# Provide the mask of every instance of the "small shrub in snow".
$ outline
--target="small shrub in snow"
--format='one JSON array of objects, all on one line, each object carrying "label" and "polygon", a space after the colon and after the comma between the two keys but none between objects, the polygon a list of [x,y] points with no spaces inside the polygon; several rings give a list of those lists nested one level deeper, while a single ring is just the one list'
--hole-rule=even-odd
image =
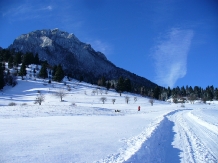
[{"label": "small shrub in snow", "polygon": [[28,104],[26,103],[22,103],[21,106],[26,106]]},{"label": "small shrub in snow", "polygon": [[95,95],[96,94],[96,90],[92,90],[92,95]]},{"label": "small shrub in snow", "polygon": [[73,106],[76,106],[76,104],[74,103],[70,104]]},{"label": "small shrub in snow", "polygon": [[112,103],[114,104],[116,100],[117,99],[112,99]]},{"label": "small shrub in snow", "polygon": [[183,104],[182,102],[181,107],[185,107],[184,102]]},{"label": "small shrub in snow", "polygon": [[100,99],[103,103],[104,105],[105,101],[107,101],[107,98],[105,97],[101,97]]},{"label": "small shrub in snow", "polygon": [[137,101],[137,97],[134,97],[134,102],[136,102]]},{"label": "small shrub in snow", "polygon": [[55,93],[54,92],[54,96],[56,96],[56,97],[61,99],[61,101],[63,101],[63,97],[65,97],[67,95],[65,90],[61,89],[59,90]]},{"label": "small shrub in snow", "polygon": [[17,104],[13,102],[11,102],[7,105],[10,106],[16,106]]},{"label": "small shrub in snow", "polygon": [[126,96],[125,98],[125,102],[128,104],[130,100],[130,97]]},{"label": "small shrub in snow", "polygon": [[71,91],[71,86],[69,85],[67,85],[67,90],[70,91]]},{"label": "small shrub in snow", "polygon": [[44,103],[45,97],[44,95],[40,93],[41,94],[38,94],[35,100],[34,104],[39,104],[40,106],[43,101]]},{"label": "small shrub in snow", "polygon": [[99,92],[102,96],[103,91],[101,88],[99,91]]},{"label": "small shrub in snow", "polygon": [[154,100],[155,99],[149,99],[149,104],[150,102],[151,106],[153,106]]}]

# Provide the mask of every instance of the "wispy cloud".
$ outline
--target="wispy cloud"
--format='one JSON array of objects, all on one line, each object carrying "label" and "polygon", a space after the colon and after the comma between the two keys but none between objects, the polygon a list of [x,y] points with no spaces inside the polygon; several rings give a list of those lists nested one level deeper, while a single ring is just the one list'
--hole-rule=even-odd
[{"label": "wispy cloud", "polygon": [[94,50],[99,51],[105,54],[106,55],[108,55],[111,51],[112,49],[110,45],[106,43],[101,41],[102,40],[93,40],[95,41],[90,41],[90,43]]},{"label": "wispy cloud", "polygon": [[156,73],[155,82],[162,86],[168,86],[173,87],[176,82],[179,78],[183,78],[186,74],[187,70],[187,56],[190,48],[192,37],[193,39],[194,32],[191,30],[184,30],[172,28],[167,34],[160,38],[159,43],[154,47],[153,52],[153,56],[155,63],[155,71]]},{"label": "wispy cloud", "polygon": [[8,17],[12,20],[10,21],[16,21],[30,19],[39,18],[45,15],[41,12],[48,12],[53,10],[53,9],[52,5],[46,5],[48,6],[41,4],[34,4],[34,5],[31,3],[25,3],[18,6],[15,6],[3,12],[2,15],[4,17]]}]

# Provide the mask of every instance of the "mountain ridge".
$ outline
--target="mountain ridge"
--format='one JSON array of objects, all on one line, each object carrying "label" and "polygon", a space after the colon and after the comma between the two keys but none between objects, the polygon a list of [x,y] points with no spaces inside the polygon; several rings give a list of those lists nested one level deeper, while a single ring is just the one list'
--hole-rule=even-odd
[{"label": "mountain ridge", "polygon": [[91,46],[92,45],[81,42],[74,34],[62,31],[56,28],[57,29],[46,29],[33,31],[27,34],[23,34],[16,38],[12,44],[7,48],[16,52],[20,51],[24,53],[31,52],[34,54],[38,54],[40,60],[49,62],[48,63],[53,66],[56,65],[61,64],[65,72],[65,73],[77,78],[82,74],[85,81],[91,82],[95,81],[102,76],[104,76],[108,79],[118,79],[121,75],[125,78],[129,78],[135,85],[149,87],[154,87],[158,85],[154,83],[145,78],[139,76],[128,71],[118,67],[108,60],[106,56],[102,53],[94,50]]}]

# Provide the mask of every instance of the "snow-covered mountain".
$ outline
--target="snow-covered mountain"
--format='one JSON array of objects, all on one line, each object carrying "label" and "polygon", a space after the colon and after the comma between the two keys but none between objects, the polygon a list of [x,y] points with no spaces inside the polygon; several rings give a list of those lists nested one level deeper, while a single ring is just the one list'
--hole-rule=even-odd
[{"label": "snow-covered mountain", "polygon": [[90,79],[95,80],[99,78],[104,75],[107,79],[117,79],[121,76],[128,78],[134,83],[138,85],[150,87],[154,87],[157,85],[142,77],[140,77],[123,69],[117,67],[112,63],[108,60],[104,54],[100,52],[96,52],[90,45],[82,42],[73,34],[68,33],[57,29],[49,30],[37,30],[20,36],[14,40],[13,44],[9,46],[9,49],[26,53],[27,52],[31,52],[35,54],[38,53],[40,60],[45,60],[51,65],[56,65],[61,64],[67,74],[78,75],[82,74],[85,80],[90,82]]}]

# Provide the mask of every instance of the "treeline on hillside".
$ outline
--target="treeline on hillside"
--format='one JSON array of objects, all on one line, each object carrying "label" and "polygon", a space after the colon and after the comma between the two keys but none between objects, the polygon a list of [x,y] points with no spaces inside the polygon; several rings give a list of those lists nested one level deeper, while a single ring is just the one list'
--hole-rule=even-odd
[{"label": "treeline on hillside", "polygon": [[[39,77],[44,79],[47,78],[49,79],[49,84],[52,80],[60,82],[62,80],[64,76],[64,72],[61,65],[50,66],[46,61],[42,61],[39,59],[38,54],[28,53],[22,54],[24,53],[10,51],[6,49],[2,49],[1,51],[0,49],[0,91],[5,85],[9,85],[14,86],[17,84],[16,79],[17,76],[21,76],[23,80],[25,75],[27,75],[27,71],[26,69],[29,65],[33,64],[37,66],[33,70],[29,76],[30,77]],[[40,65],[41,69],[39,69],[38,65]],[[7,61],[7,67],[5,64]]]},{"label": "treeline on hillside", "polygon": [[[69,80],[72,78],[76,79],[80,81],[84,81],[89,83],[107,87],[109,89],[116,89],[120,94],[125,91],[129,92],[140,93],[141,86],[133,84],[128,78],[121,77],[118,79],[114,79],[112,80],[105,75],[99,76],[98,78],[94,78],[95,75],[87,74],[83,72],[83,73],[79,70],[73,70],[73,72],[69,73],[68,71],[67,75],[63,70],[61,65],[53,65],[53,66],[48,64],[47,61],[41,61],[38,56],[38,54],[28,53],[23,54],[25,53],[11,51],[7,49],[2,49],[1,51],[0,49],[0,53],[1,73],[4,75],[1,75],[1,84],[0,89],[2,89],[4,85],[12,85],[12,86],[16,85],[16,76],[21,76],[23,80],[25,76],[27,79],[27,73],[26,68],[28,68],[28,65],[35,64],[35,65],[40,65],[41,69],[39,70],[38,66],[37,66],[32,70],[30,78],[31,77],[39,77],[45,79],[49,78],[49,82],[50,84],[52,80],[60,82],[64,78],[62,77],[67,76]],[[5,80],[9,77],[14,79],[14,84],[9,84],[12,83]],[[13,69],[12,73],[8,70],[10,70]],[[7,63],[7,66],[4,64]],[[93,78],[89,78],[92,77],[93,75]],[[145,88],[148,89],[150,88]]]},{"label": "treeline on hillside", "polygon": [[[48,83],[51,83],[52,80],[59,82],[67,75],[68,79],[73,78],[79,80],[80,82],[85,80],[85,81],[96,85],[105,87],[108,89],[115,89],[121,96],[122,92],[130,92],[143,95],[143,96],[165,101],[170,98],[173,98],[174,103],[175,102],[183,100],[194,100],[201,99],[202,101],[211,100],[218,100],[218,89],[213,87],[214,86],[209,86],[204,89],[200,87],[196,86],[192,88],[191,86],[171,88],[170,87],[166,88],[161,87],[157,86],[153,88],[146,87],[142,85],[136,85],[127,78],[120,76],[119,79],[112,80],[104,75],[100,76],[97,80],[96,78],[86,80],[86,74],[82,73],[78,70],[74,70],[71,74],[66,74],[62,68],[61,64],[52,66],[45,61],[41,61],[38,56],[38,54],[26,53],[17,52],[11,51],[7,49],[0,49],[0,90],[6,85],[10,85],[15,86],[17,82],[16,81],[16,76],[21,76],[23,80],[27,73],[26,71],[26,67],[31,64],[40,65],[41,69],[37,66],[33,69],[31,73],[33,77],[39,77],[44,79],[48,79]],[[8,66],[6,69],[5,63],[8,62]],[[13,69],[12,74],[8,69]]]},{"label": "treeline on hillside", "polygon": [[184,102],[186,100],[193,101],[198,100],[202,100],[203,102],[215,100],[218,100],[218,88],[214,88],[213,84],[212,86],[207,86],[205,89],[198,86],[194,86],[194,87],[189,86],[183,87],[185,86],[173,88],[171,89],[170,87],[166,88],[163,88],[160,90],[159,99],[164,100],[162,99],[167,99],[170,97],[172,98],[174,103],[177,103],[178,101],[182,101]]}]

